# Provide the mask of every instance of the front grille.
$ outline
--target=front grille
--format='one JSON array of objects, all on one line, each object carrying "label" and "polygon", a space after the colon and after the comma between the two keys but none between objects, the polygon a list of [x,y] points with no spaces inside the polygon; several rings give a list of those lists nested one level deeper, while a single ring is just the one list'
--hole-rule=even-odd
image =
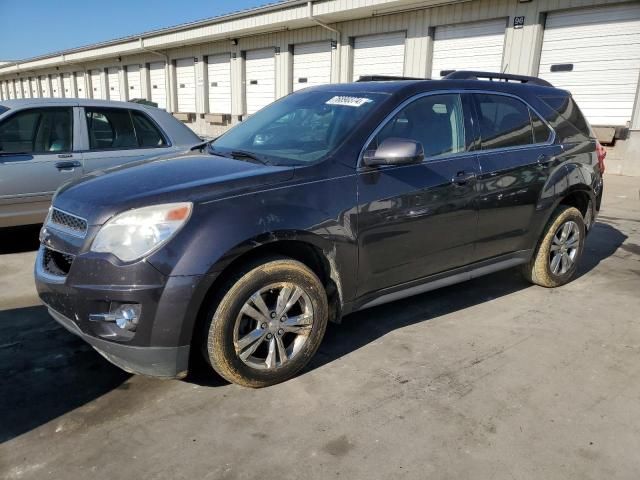
[{"label": "front grille", "polygon": [[43,269],[49,274],[57,276],[67,276],[75,256],[60,252],[44,247],[43,246],[42,265]]},{"label": "front grille", "polygon": [[84,219],[76,216],[55,208],[52,208],[49,220],[49,224],[55,228],[56,228],[68,231],[76,235],[84,237],[86,235],[87,227],[87,221]]}]

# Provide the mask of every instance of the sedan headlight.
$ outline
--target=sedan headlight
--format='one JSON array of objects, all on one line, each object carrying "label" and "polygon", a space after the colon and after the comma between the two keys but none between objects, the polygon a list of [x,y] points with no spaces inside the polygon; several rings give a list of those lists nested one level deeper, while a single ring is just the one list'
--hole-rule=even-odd
[{"label": "sedan headlight", "polygon": [[159,205],[130,210],[117,215],[110,220],[101,228],[93,242],[91,250],[95,252],[111,253],[124,262],[129,262],[143,257],[167,242],[174,236],[189,219],[192,209],[192,203],[185,202]]}]

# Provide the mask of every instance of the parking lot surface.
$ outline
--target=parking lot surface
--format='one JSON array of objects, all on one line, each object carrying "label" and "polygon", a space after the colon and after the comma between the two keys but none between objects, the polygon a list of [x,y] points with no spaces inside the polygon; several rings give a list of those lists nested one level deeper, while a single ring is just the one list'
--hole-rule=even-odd
[{"label": "parking lot surface", "polygon": [[640,179],[607,176],[602,214],[588,239],[578,280],[554,291],[528,285],[516,271],[506,271],[348,316],[341,325],[331,325],[318,355],[299,377],[271,388],[252,390],[224,383],[201,367],[185,381],[169,381],[128,375],[105,360],[50,318],[36,296],[32,275],[38,228],[1,233],[0,249],[0,479],[102,479],[125,478],[216,479],[312,479],[316,478],[377,479],[413,478],[446,479],[637,479],[640,469]]}]

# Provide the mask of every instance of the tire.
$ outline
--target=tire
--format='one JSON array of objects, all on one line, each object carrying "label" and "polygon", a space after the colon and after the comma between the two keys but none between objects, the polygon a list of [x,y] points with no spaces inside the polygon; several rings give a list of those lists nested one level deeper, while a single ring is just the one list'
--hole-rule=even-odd
[{"label": "tire", "polygon": [[[210,306],[205,333],[205,357],[216,372],[230,382],[253,388],[265,387],[288,380],[304,368],[316,352],[324,336],[328,319],[328,304],[326,292],[321,282],[312,270],[302,263],[286,257],[271,257],[247,265],[231,278],[216,301]],[[285,312],[278,318],[277,312]],[[286,312],[288,303],[293,303]]]},{"label": "tire", "polygon": [[[577,208],[566,206],[560,206],[554,213],[546,227],[530,262],[523,267],[523,275],[529,281],[537,285],[549,288],[561,286],[571,281],[576,275],[579,262],[583,252],[586,232],[583,216]],[[564,228],[568,231],[566,241],[562,241]],[[561,256],[560,260],[553,261],[559,255]],[[565,264],[567,258],[570,262]]]}]

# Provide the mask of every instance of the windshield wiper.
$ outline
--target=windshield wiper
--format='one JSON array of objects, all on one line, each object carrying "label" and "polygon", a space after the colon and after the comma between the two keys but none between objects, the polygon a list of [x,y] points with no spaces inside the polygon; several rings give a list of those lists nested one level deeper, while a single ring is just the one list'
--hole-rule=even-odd
[{"label": "windshield wiper", "polygon": [[269,162],[261,158],[250,152],[238,150],[236,150],[229,152],[230,153],[228,154],[234,158],[239,158],[237,159],[244,158],[254,160],[264,165],[269,165]]},{"label": "windshield wiper", "polygon": [[210,144],[211,141],[205,141],[190,148],[190,151],[194,151],[199,150],[201,151]]}]

